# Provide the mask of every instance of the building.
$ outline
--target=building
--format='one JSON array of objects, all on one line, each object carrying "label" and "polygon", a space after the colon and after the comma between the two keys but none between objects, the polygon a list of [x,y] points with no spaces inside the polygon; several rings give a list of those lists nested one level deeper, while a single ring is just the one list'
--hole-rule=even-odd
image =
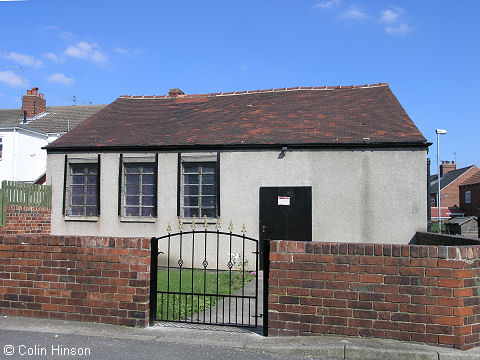
[{"label": "building", "polygon": [[[231,219],[239,232],[243,222],[251,236],[263,239],[289,239],[323,241],[409,243],[418,231],[425,231],[427,224],[427,142],[386,84],[375,85],[276,89],[186,96],[180,89],[172,89],[167,96],[122,96],[63,136],[47,146],[48,158],[47,183],[52,185],[52,234],[112,236],[157,236],[165,234],[169,223],[175,226],[179,217],[189,226],[198,217],[212,225],[219,219],[226,229]],[[394,178],[409,179],[395,182]]]},{"label": "building", "polygon": [[12,109],[0,109],[0,181],[5,180],[32,182],[42,177],[46,170],[46,151],[41,148],[72,129],[84,120],[106,105],[46,106],[44,95],[38,92],[38,88],[31,88],[22,99],[22,108]]},{"label": "building", "polygon": [[460,207],[462,208],[467,216],[476,216],[478,219],[480,216],[480,172],[476,172],[475,174],[471,176],[462,183],[459,188]]}]

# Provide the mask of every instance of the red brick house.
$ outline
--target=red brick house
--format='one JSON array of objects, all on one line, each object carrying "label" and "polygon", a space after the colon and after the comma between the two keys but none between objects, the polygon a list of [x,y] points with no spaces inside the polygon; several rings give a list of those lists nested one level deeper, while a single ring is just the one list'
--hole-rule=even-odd
[{"label": "red brick house", "polygon": [[471,176],[462,183],[459,187],[459,194],[460,206],[467,216],[475,216],[480,217],[480,171],[478,171],[473,175]]},{"label": "red brick house", "polygon": [[[475,174],[480,174],[480,169],[474,165],[458,169],[456,169],[456,164],[452,161],[442,161],[440,168],[441,203],[442,207],[446,207],[455,210],[452,212],[458,212],[460,204],[459,189],[460,185]],[[437,175],[432,175],[430,178],[430,198],[432,207],[437,207],[437,199],[438,185]]]}]

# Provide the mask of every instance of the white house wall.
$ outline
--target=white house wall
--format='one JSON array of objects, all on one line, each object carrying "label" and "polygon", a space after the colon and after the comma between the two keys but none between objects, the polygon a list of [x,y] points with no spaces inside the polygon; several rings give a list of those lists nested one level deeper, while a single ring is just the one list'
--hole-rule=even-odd
[{"label": "white house wall", "polygon": [[[408,243],[417,231],[425,231],[427,219],[426,149],[374,149],[370,150],[329,150],[287,151],[285,158],[279,158],[279,151],[230,151],[221,153],[220,168],[220,199],[221,221],[225,230],[232,219],[236,232],[240,231],[243,223],[247,225],[248,236],[259,238],[259,187],[264,186],[312,186],[312,241],[383,243]],[[47,183],[53,185],[52,234],[59,235],[122,236],[147,237],[164,235],[169,222],[177,229],[177,153],[160,153],[158,160],[158,216],[154,223],[141,223],[121,222],[117,214],[119,153],[102,153],[101,158],[101,214],[96,222],[66,221],[62,214],[64,154],[48,154]],[[87,156],[77,154],[68,156]]]},{"label": "white house wall", "polygon": [[21,129],[3,130],[0,134],[3,138],[3,157],[0,163],[0,180],[29,181],[33,181],[39,177],[46,170],[46,160],[47,156],[46,151],[41,148],[47,144],[46,135],[39,134]]}]

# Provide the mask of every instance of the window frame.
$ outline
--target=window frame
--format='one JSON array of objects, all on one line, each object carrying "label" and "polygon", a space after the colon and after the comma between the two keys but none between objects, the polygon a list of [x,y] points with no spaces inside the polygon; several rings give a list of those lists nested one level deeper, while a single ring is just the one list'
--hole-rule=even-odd
[{"label": "window frame", "polygon": [[[220,214],[220,202],[219,165],[218,156],[216,161],[212,159],[205,159],[200,161],[196,161],[188,158],[179,162],[179,169],[178,173],[179,179],[178,184],[179,190],[178,188],[179,199],[178,203],[179,207],[179,216],[186,219],[199,218],[204,218],[203,210],[210,209],[214,209],[214,216],[207,216],[207,219],[217,219]],[[185,183],[185,175],[198,175],[198,183]],[[198,194],[185,194],[185,186],[197,186],[198,190]],[[185,205],[185,197],[189,197],[198,197],[197,205]],[[198,209],[198,216],[186,216],[185,211],[187,208],[194,209]],[[203,184],[203,175],[213,175],[213,184]],[[202,200],[206,197],[210,197],[211,195],[214,199],[214,205],[212,206],[203,204]],[[202,186],[208,186],[213,185],[213,194],[204,194]],[[197,167],[197,172],[185,172],[186,166],[192,166]],[[213,168],[213,172],[204,172],[203,168],[208,166]]]},{"label": "window frame", "polygon": [[465,203],[467,204],[471,204],[471,191],[469,190],[470,191],[465,191]]},{"label": "window frame", "polygon": [[0,161],[3,160],[3,144],[4,146],[3,140],[3,136],[0,136]]},{"label": "window frame", "polygon": [[[119,187],[119,210],[118,214],[122,222],[123,221],[155,221],[157,216],[158,206],[157,196],[158,188],[158,161],[156,156],[155,161],[150,161],[146,159],[143,161],[129,161],[121,156],[120,160],[119,173],[120,174],[119,179],[120,186]],[[139,174],[138,195],[138,205],[134,204],[127,204],[127,196],[134,196],[127,194],[127,175],[135,175]],[[153,194],[149,195],[143,195],[143,189],[142,184],[143,176],[141,175],[153,175],[153,184],[144,184],[153,186]],[[152,196],[152,206],[142,205],[143,200],[142,196]],[[138,215],[127,215],[126,208],[138,208]],[[152,208],[152,216],[142,215],[142,208]],[[139,173],[128,173],[127,169],[132,167],[139,167]],[[143,167],[147,166],[152,167],[154,171],[151,173],[143,173]]]},{"label": "window frame", "polygon": [[[68,173],[66,177],[67,179],[66,190],[67,204],[65,216],[69,217],[76,218],[97,218],[100,214],[99,191],[99,184],[100,170],[99,163],[86,162],[84,163],[72,162],[68,164],[67,169]],[[80,193],[79,195],[74,194],[74,187],[83,187],[82,199],[81,203],[74,204],[74,197],[80,197]],[[90,186],[95,189],[94,193],[89,196],[91,197],[95,197],[95,204],[88,204],[87,198],[89,197],[88,191]],[[82,176],[83,179],[82,183],[75,183],[73,180],[74,176]],[[82,214],[73,214],[73,207],[82,208]],[[74,173],[74,168],[82,168],[83,172],[82,174],[78,173]],[[91,213],[87,212],[89,207],[95,207],[95,212]],[[95,175],[94,182],[89,182],[88,177]],[[95,173],[88,172],[94,169]]]}]

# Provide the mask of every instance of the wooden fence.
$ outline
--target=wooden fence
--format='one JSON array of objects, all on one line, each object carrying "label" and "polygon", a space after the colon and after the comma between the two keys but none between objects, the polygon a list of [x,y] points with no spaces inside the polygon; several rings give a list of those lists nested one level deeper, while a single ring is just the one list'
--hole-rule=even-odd
[{"label": "wooden fence", "polygon": [[4,226],[6,223],[6,214],[8,205],[32,206],[45,207],[51,207],[51,186],[33,184],[10,181],[2,181],[2,186],[0,190],[0,226]]}]

